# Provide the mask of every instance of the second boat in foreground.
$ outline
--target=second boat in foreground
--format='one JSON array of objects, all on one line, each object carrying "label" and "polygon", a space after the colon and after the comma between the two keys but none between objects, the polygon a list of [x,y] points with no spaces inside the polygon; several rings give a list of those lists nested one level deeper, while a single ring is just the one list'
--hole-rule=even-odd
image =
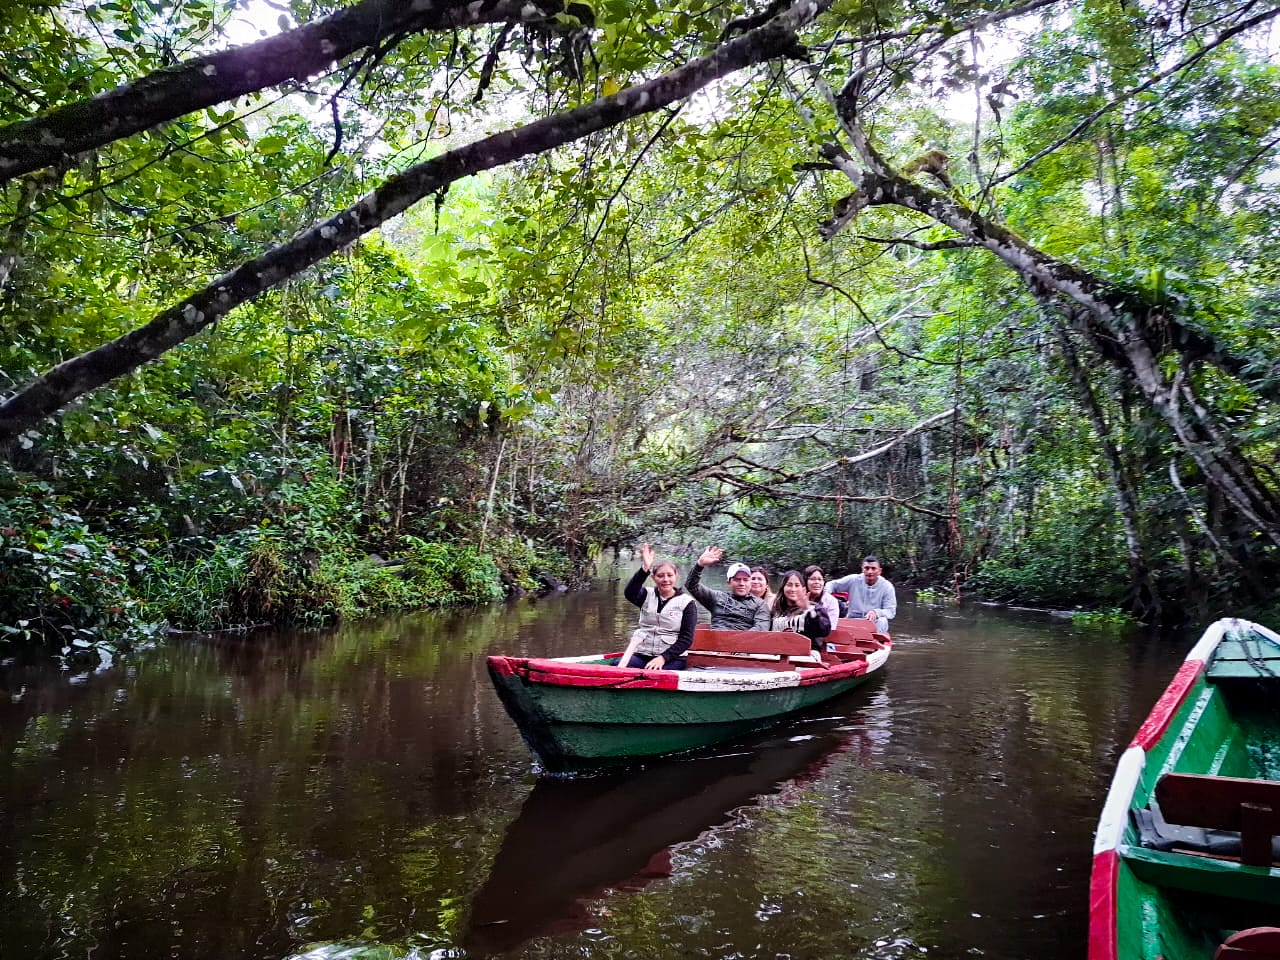
[{"label": "second boat in foreground", "polygon": [[1120,759],[1096,833],[1090,895],[1089,960],[1280,960],[1280,846],[1273,838],[1280,833],[1280,636],[1265,627],[1239,619],[1223,619],[1208,627]]}]

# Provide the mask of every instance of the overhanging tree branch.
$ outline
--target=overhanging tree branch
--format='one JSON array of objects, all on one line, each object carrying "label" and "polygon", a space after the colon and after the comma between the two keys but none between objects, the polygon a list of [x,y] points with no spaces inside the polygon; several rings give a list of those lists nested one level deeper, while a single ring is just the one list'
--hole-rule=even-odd
[{"label": "overhanging tree branch", "polygon": [[1073,141],[1107,113],[1172,76],[1184,72],[1215,49],[1234,37],[1280,15],[1280,6],[1272,6],[1255,16],[1226,28],[1186,57],[1153,75],[1144,81],[1123,91],[1084,117],[1066,134],[1043,148],[1006,173],[992,179],[988,184],[988,189],[1005,182],[1023,173],[1046,156]]},{"label": "overhanging tree branch", "polygon": [[237,268],[160,314],[149,323],[98,348],[60,364],[20,388],[0,406],[0,442],[8,441],[80,396],[155,359],[237,307],[327,257],[415,204],[458,180],[529,155],[538,154],[666,106],[739,69],[793,52],[797,32],[830,6],[833,0],[801,0],[768,23],[721,45],[714,52],[653,79],[578,108],[488,137],[417,165],[392,178],[351,207]]},{"label": "overhanging tree branch", "polygon": [[854,183],[860,206],[895,205],[920,212],[989,250],[1016,271],[1043,305],[1062,311],[1102,354],[1140,390],[1214,486],[1267,538],[1280,546],[1280,498],[1261,481],[1251,463],[1239,453],[1188,384],[1179,379],[1171,383],[1160,360],[1171,349],[1184,359],[1209,359],[1229,373],[1241,363],[1175,315],[1098,275],[1074,266],[1041,251],[1016,234],[953,199],[908,180],[888,166],[867,139],[852,103],[846,100],[842,119],[862,162],[858,163],[836,144],[826,144],[822,153]]},{"label": "overhanging tree branch", "polygon": [[358,50],[376,45],[390,37],[490,23],[543,21],[563,12],[590,11],[585,5],[554,0],[365,0],[339,13],[261,41],[195,58],[159,71],[88,100],[62,105],[39,116],[0,127],[0,183],[57,162],[60,158],[102,146],[198,110],[290,81],[299,81],[319,73]]}]

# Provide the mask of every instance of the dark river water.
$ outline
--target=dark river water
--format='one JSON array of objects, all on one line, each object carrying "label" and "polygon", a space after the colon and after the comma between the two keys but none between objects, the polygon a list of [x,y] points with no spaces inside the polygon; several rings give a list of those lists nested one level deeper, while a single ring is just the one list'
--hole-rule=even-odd
[{"label": "dark river water", "polygon": [[1115,759],[1183,657],[1190,640],[1141,640],[979,609],[903,606],[886,675],[798,722],[710,753],[585,780],[542,781],[488,682],[483,659],[490,652],[563,656],[619,646],[635,616],[615,583],[593,592],[469,611],[417,615],[354,625],[333,632],[177,642],[88,675],[9,664],[0,674],[0,957],[353,960],[504,955],[534,958],[1080,958],[1084,956],[1091,836]]}]

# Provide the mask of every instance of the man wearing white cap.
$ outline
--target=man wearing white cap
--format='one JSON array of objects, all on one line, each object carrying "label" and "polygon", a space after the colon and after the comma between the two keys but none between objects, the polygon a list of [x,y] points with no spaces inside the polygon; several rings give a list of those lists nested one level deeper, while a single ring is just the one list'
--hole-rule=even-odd
[{"label": "man wearing white cap", "polygon": [[711,612],[711,627],[715,629],[769,631],[771,624],[771,614],[764,601],[750,594],[750,568],[740,561],[730,564],[726,576],[730,592],[713,590],[701,585],[700,580],[704,568],[719,561],[724,556],[721,548],[712,546],[703,551],[684,584],[686,591]]}]

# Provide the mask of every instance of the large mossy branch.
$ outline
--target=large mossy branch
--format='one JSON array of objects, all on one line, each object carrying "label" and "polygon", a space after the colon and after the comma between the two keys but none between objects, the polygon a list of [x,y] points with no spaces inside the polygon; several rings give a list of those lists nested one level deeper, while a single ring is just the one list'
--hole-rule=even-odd
[{"label": "large mossy branch", "polygon": [[802,0],[766,24],[721,45],[711,55],[690,62],[656,78],[578,108],[487,137],[417,165],[392,178],[352,206],[221,277],[155,317],[151,322],[91,351],[57,365],[20,388],[0,406],[0,442],[9,441],[84,394],[153,361],[237,307],[333,254],[424,198],[440,192],[456,181],[530,155],[540,154],[666,106],[737,70],[794,52],[797,32],[828,7],[833,0]]},{"label": "large mossy branch", "polygon": [[363,0],[348,9],[262,41],[184,61],[97,96],[51,109],[42,115],[0,127],[0,183],[53,164],[67,156],[100,147],[196,111],[288,82],[305,80],[357,51],[390,43],[405,35],[501,22],[542,21],[566,11],[568,4],[562,0]]},{"label": "large mossy branch", "polygon": [[[920,212],[994,254],[1021,276],[1041,303],[1064,312],[1093,348],[1139,389],[1148,404],[1166,423],[1182,447],[1203,472],[1206,479],[1270,541],[1280,547],[1280,498],[1260,477],[1254,463],[1239,450],[1216,413],[1201,401],[1192,382],[1182,374],[1196,360],[1211,359],[1228,371],[1222,357],[1175,316],[1152,308],[1138,297],[1102,277],[1048,255],[1011,231],[947,196],[913,182],[886,168],[878,171],[863,169],[837,150],[827,150],[827,157],[855,183],[860,207],[894,205]],[[1179,357],[1179,374],[1170,379],[1161,360],[1171,352]]]}]

